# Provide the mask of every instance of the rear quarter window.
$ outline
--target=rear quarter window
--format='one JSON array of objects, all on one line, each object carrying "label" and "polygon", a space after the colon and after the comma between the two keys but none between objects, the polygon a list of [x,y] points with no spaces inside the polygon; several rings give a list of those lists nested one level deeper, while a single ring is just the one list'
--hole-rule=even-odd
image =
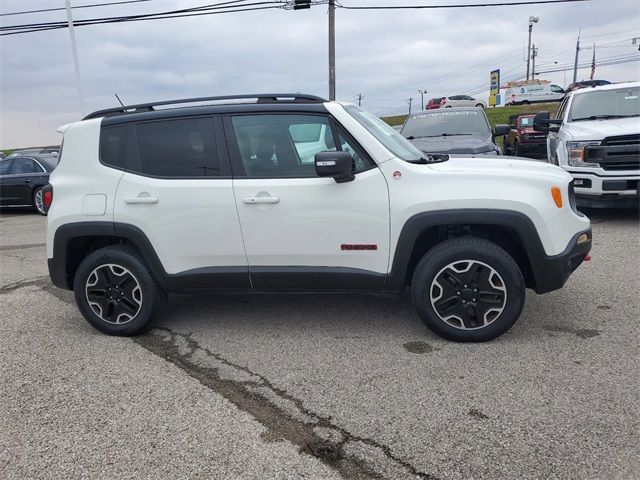
[{"label": "rear quarter window", "polygon": [[100,157],[103,164],[120,169],[126,169],[126,126],[121,125],[102,128],[100,140]]}]

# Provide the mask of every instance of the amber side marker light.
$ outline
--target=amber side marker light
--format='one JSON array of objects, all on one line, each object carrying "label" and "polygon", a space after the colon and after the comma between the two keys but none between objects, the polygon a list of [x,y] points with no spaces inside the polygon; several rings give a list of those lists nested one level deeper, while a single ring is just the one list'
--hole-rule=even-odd
[{"label": "amber side marker light", "polygon": [[575,243],[579,245],[587,242],[591,239],[589,237],[585,232],[578,237],[577,242]]},{"label": "amber side marker light", "polygon": [[560,188],[556,186],[555,186],[551,188],[551,194],[553,199],[555,203],[558,208],[562,208],[563,204],[562,195]]}]

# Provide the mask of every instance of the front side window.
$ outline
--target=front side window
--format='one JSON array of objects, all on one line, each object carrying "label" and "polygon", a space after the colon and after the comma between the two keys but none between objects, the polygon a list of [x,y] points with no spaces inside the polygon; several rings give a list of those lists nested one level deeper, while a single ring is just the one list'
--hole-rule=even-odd
[{"label": "front side window", "polygon": [[144,175],[163,177],[208,177],[220,175],[220,166],[214,140],[213,118],[189,118],[183,119],[150,122],[137,124],[136,127],[139,165],[134,165],[130,162],[129,169]]},{"label": "front side window", "polygon": [[347,105],[344,108],[352,117],[366,129],[390,152],[401,160],[410,161],[420,160],[424,156],[422,152],[413,145],[404,137],[391,127],[376,116],[354,105]]},{"label": "front side window", "polygon": [[564,90],[560,87],[556,85],[552,84],[551,86],[550,84],[550,90],[555,93],[564,93]]},{"label": "front side window", "polygon": [[617,118],[640,116],[640,86],[634,86],[610,90],[590,91],[586,93],[578,94],[574,95],[569,112],[569,121],[578,121]]},{"label": "front side window", "polygon": [[11,169],[11,174],[14,175],[28,174],[37,173],[41,169],[36,168],[36,164],[32,159],[24,158],[16,158]]},{"label": "front side window", "polygon": [[263,115],[240,115],[231,117],[233,129],[241,161],[246,175],[252,177],[276,177],[281,178],[294,177],[316,177],[315,155],[320,152],[341,150],[350,153],[354,160],[354,172],[357,173],[371,166],[371,162],[366,155],[344,132],[338,131],[340,145],[336,146],[334,131],[328,117],[319,115],[273,114]]}]

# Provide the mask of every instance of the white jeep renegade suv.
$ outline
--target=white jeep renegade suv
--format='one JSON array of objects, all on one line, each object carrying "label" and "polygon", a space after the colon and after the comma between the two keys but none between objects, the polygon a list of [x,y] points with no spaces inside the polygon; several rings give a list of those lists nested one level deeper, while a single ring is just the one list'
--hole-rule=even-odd
[{"label": "white jeep renegade suv", "polygon": [[[455,341],[482,341],[495,338],[510,328],[521,314],[527,286],[542,294],[560,288],[588,254],[591,244],[590,221],[575,209],[570,175],[556,166],[508,158],[427,158],[392,128],[355,105],[330,102],[309,95],[271,94],[202,98],[116,108],[92,113],[83,120],[61,128],[65,145],[44,196],[48,211],[47,253],[51,280],[59,287],[73,290],[80,311],[95,328],[112,335],[132,335],[149,327],[167,293],[274,291],[399,292],[410,284],[416,310],[429,329]],[[215,104],[157,109],[162,106],[209,101]]]}]

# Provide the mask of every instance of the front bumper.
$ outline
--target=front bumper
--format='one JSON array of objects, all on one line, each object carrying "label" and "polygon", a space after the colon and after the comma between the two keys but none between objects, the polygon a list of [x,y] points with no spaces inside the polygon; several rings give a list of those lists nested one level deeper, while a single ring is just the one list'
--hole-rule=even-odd
[{"label": "front bumper", "polygon": [[574,178],[574,187],[578,206],[587,207],[611,207],[632,208],[637,207],[640,203],[640,174],[613,176],[605,176],[583,171],[575,171],[567,170]]},{"label": "front bumper", "polygon": [[[534,255],[530,258],[535,279],[535,286],[534,290],[539,294],[550,292],[562,288],[571,274],[580,266],[591,249],[592,241],[592,232],[590,228],[589,229],[578,233],[572,238],[564,252],[558,255],[552,256],[541,254]],[[583,235],[587,236],[588,240],[578,243],[578,241],[583,239]]]}]

